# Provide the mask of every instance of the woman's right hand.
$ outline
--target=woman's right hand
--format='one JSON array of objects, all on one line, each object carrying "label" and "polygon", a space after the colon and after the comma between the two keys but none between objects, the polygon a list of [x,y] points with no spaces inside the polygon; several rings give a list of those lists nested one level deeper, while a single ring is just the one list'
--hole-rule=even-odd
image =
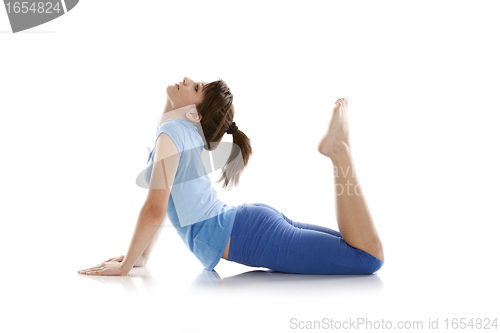
[{"label": "woman's right hand", "polygon": [[[141,267],[146,265],[146,262],[143,256],[141,255],[137,260],[134,265],[133,267]],[[111,258],[100,264],[101,265],[107,262],[114,261],[118,262],[122,262],[123,261],[125,257],[124,255],[119,255],[121,256],[116,256],[118,257]]]}]

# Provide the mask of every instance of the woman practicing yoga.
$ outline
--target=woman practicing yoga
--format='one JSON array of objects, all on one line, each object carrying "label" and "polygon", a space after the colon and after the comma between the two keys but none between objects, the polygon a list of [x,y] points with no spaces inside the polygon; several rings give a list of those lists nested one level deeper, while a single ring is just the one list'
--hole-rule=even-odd
[{"label": "woman practicing yoga", "polygon": [[[210,160],[203,157],[203,148],[212,152],[214,170],[223,167],[217,183],[223,181],[223,188],[238,185],[240,176],[247,164],[252,151],[249,138],[237,127],[234,118],[233,96],[223,79],[212,82],[197,82],[185,77],[182,82],[167,87],[167,102],[156,128],[155,146],[150,154],[144,178],[148,185],[148,195],[140,212],[130,246],[126,255],[112,258],[94,267],[82,270],[77,273],[91,275],[127,275],[132,268],[145,265],[159,236],[162,224],[166,216],[190,251],[194,254],[206,269],[211,270],[217,265],[221,258],[253,267],[263,267],[286,273],[317,274],[371,274],[380,269],[384,262],[383,248],[357,177],[351,153],[347,112],[348,102],[346,98],[341,98],[336,101],[327,129],[318,146],[318,151],[329,158],[333,164],[336,214],[339,231],[313,224],[293,221],[271,206],[261,203],[247,203],[237,206],[229,206],[217,198],[217,192],[212,186],[206,170],[212,171]],[[225,132],[232,135],[233,143],[230,155],[223,163],[219,163],[216,150]]]}]

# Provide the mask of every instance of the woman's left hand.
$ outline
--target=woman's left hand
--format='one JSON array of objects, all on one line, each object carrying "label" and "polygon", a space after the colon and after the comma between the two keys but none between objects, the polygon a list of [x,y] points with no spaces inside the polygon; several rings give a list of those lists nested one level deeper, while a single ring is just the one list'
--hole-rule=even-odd
[{"label": "woman's left hand", "polygon": [[105,262],[91,268],[85,269],[78,271],[79,274],[90,275],[95,275],[116,276],[125,276],[129,273],[123,269],[120,262],[112,261],[108,261],[110,262]]}]

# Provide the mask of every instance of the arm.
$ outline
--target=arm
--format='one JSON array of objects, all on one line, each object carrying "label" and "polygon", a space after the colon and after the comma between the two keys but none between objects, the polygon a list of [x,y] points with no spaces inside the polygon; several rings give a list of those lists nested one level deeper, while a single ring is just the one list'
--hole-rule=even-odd
[{"label": "arm", "polygon": [[160,229],[168,207],[168,201],[175,176],[179,163],[179,152],[172,139],[166,133],[162,133],[158,138],[148,194],[145,202],[140,212],[134,233],[127,253],[120,266],[128,273],[134,264],[140,257],[147,258],[159,237]]},{"label": "arm", "polygon": [[141,210],[139,215],[135,229],[127,254],[121,264],[121,267],[127,272],[129,272],[135,263],[137,261],[148,245],[154,234],[158,229],[163,219],[161,211],[149,206],[145,204]]},{"label": "arm", "polygon": [[138,267],[146,265],[156,244],[163,229],[161,226],[160,226],[152,238],[149,244],[145,250],[139,258],[134,265]]}]

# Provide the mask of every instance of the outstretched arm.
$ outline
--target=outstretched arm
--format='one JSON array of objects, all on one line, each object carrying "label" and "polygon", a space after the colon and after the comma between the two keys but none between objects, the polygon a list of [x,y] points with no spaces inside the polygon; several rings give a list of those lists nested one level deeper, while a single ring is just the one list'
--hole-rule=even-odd
[{"label": "outstretched arm", "polygon": [[142,258],[148,258],[160,234],[159,229],[162,224],[166,214],[168,206],[168,201],[180,159],[178,150],[174,142],[166,133],[162,133],[158,138],[157,143],[157,148],[150,181],[148,195],[144,204],[139,214],[135,229],[127,254],[120,263],[114,260],[109,260],[92,268],[79,271],[80,274],[99,275],[125,275],[129,272],[136,262]]},{"label": "outstretched arm", "polygon": [[139,219],[127,254],[122,262],[122,268],[128,272],[132,268],[134,264],[141,256],[145,263],[148,259],[159,237],[161,226],[165,217],[168,206],[168,202],[172,186],[179,163],[179,152],[173,141],[168,134],[163,133],[158,137],[157,146],[149,188],[148,196],[139,216]]},{"label": "outstretched arm", "polygon": [[121,264],[121,268],[128,273],[132,268],[134,264],[146,249],[151,240],[160,227],[164,217],[161,210],[149,205],[146,203],[140,211],[135,230],[127,253]]},{"label": "outstretched arm", "polygon": [[149,244],[146,249],[139,258],[133,266],[138,267],[146,265],[150,258],[152,252],[160,236],[161,232],[163,229],[163,225],[158,228],[158,229],[152,238]]},{"label": "outstretched arm", "polygon": [[[133,266],[134,267],[141,267],[146,265],[157,242],[163,228],[160,226],[152,238],[145,250],[142,254],[136,261]],[[121,255],[116,257],[109,259],[101,264],[101,265],[107,263],[105,262],[115,261],[119,263],[123,261],[125,257],[125,255]],[[163,224],[164,222],[165,224],[165,218],[164,220]]]}]

